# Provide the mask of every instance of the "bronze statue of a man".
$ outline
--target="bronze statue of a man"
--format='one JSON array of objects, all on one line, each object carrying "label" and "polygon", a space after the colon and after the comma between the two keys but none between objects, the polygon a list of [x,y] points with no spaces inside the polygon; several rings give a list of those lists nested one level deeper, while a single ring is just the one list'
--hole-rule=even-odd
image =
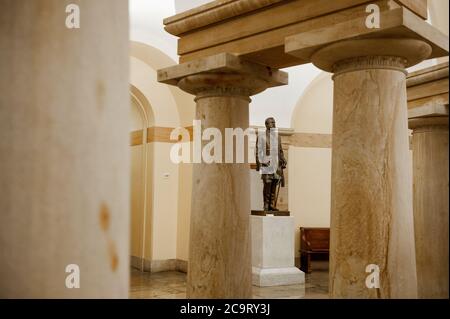
[{"label": "bronze statue of a man", "polygon": [[265,120],[265,125],[266,129],[265,134],[258,134],[256,142],[256,170],[260,171],[262,180],[264,184],[263,194],[264,202],[264,211],[279,211],[276,207],[277,197],[278,193],[277,190],[280,186],[284,187],[284,178],[283,169],[286,168],[287,162],[284,155],[281,143],[281,138],[277,133],[275,119],[271,117]]}]

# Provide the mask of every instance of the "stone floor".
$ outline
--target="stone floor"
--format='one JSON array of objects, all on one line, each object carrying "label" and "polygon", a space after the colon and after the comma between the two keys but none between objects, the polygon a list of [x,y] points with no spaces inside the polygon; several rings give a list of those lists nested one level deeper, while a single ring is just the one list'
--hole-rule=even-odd
[{"label": "stone floor", "polygon": [[[133,299],[182,299],[186,298],[186,274],[174,271],[154,273],[142,272],[132,268],[131,272],[129,297]],[[259,287],[253,286],[253,299],[321,299],[328,298],[328,262],[317,261],[312,263],[312,273],[305,276],[305,284],[273,287]]]}]

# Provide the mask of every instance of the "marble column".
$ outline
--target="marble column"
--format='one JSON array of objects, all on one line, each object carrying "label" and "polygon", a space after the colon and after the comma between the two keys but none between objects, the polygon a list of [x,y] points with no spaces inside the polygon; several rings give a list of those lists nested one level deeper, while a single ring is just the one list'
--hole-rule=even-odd
[{"label": "marble column", "polygon": [[70,29],[65,26],[67,1],[53,0],[15,0],[1,2],[0,19],[0,212],[0,298],[127,298],[129,281],[129,158],[129,144],[128,23],[128,3],[122,0],[69,1],[80,6],[80,29]]},{"label": "marble column", "polygon": [[[332,158],[330,289],[331,297],[415,297],[414,246],[410,184],[411,177],[406,164],[408,158],[408,149],[405,77],[405,63],[402,58],[375,56],[346,60],[335,65]],[[380,272],[380,290],[367,288],[365,282],[368,275],[365,270],[369,264],[378,265]]]},{"label": "marble column", "polygon": [[[251,260],[249,224],[250,203],[249,198],[250,185],[248,164],[200,163],[193,166],[193,185],[187,293],[187,298],[251,298]],[[201,120],[202,130],[209,128],[218,128],[225,138],[225,128],[241,128],[245,130],[249,125],[249,96],[259,89],[266,89],[265,81],[250,81],[245,75],[213,73],[189,76],[181,80],[178,85],[182,89],[196,95],[196,119]],[[222,141],[222,158],[225,156],[224,141]],[[202,151],[205,145],[210,141],[202,141]]]},{"label": "marble column", "polygon": [[406,39],[356,39],[339,41],[319,48],[311,57],[312,62],[321,69],[334,73],[334,96],[332,162],[330,263],[329,293],[332,298],[417,298],[417,292],[412,205],[412,177],[408,167],[409,151],[405,68],[417,64],[431,54],[431,47],[423,41]]},{"label": "marble column", "polygon": [[319,68],[334,74],[334,99],[332,159],[331,228],[330,249],[330,296],[336,298],[417,298],[417,293],[412,200],[412,173],[408,164],[410,160],[408,137],[406,82],[406,68],[413,66],[424,60],[448,55],[448,37],[405,7],[401,5],[380,11],[380,24],[376,29],[368,28],[366,16],[304,32],[285,38],[285,52],[315,64]]},{"label": "marble column", "polygon": [[449,190],[449,148],[448,107],[447,108],[447,116],[435,116],[409,119],[409,126],[413,131],[412,143],[413,161],[414,209],[414,218],[418,287],[418,298],[449,298]]},{"label": "marble column", "polygon": [[[208,128],[217,128],[222,134],[222,163],[193,163],[192,207],[191,212],[188,275],[187,282],[187,298],[252,298],[251,248],[249,223],[250,207],[250,178],[247,161],[243,163],[225,163],[225,128],[241,128],[245,130],[249,125],[249,108],[250,96],[260,92],[272,85],[272,79],[284,73],[244,62],[231,55],[223,54],[161,70],[158,75],[160,82],[173,83],[183,90],[194,95],[196,103],[196,119],[201,121],[202,132]],[[208,72],[198,72],[198,66],[207,66]],[[202,150],[211,140],[202,141]],[[232,150],[236,153],[236,142]]]}]

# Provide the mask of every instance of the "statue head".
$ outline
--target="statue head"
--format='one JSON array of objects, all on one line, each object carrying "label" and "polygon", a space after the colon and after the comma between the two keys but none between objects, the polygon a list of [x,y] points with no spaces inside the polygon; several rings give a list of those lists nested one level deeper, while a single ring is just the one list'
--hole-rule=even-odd
[{"label": "statue head", "polygon": [[268,130],[272,128],[275,128],[276,126],[275,119],[272,117],[270,117],[266,119],[265,122],[266,129]]}]

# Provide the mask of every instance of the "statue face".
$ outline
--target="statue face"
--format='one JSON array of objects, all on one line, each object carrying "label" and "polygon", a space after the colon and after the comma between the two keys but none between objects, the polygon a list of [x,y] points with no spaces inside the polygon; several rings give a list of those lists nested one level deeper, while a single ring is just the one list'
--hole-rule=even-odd
[{"label": "statue face", "polygon": [[266,123],[266,129],[268,129],[275,128],[276,126],[275,120],[273,118],[269,118],[268,120],[267,118],[265,125]]}]

